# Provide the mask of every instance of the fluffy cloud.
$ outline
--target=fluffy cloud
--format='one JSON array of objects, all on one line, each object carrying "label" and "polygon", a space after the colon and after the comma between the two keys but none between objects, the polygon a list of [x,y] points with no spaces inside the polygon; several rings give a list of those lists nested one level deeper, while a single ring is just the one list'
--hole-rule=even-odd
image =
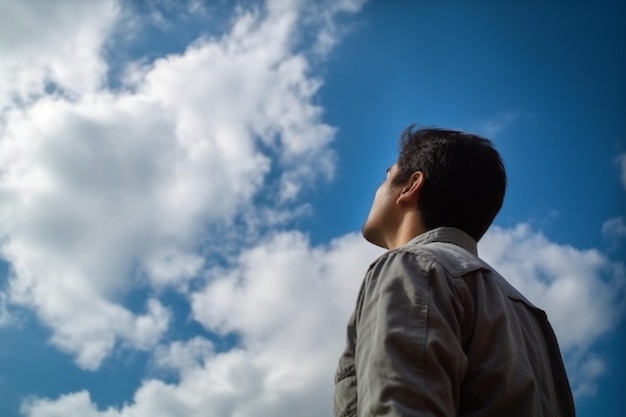
[{"label": "fluffy cloud", "polygon": [[492,138],[508,127],[518,119],[519,119],[520,114],[511,112],[504,112],[499,114],[491,119],[483,121],[479,126],[478,129],[485,137]]},{"label": "fluffy cloud", "polygon": [[16,324],[16,317],[10,313],[7,304],[8,304],[7,299],[8,298],[6,294],[0,291],[0,330],[1,328]]},{"label": "fluffy cloud", "polygon": [[209,330],[223,334],[235,332],[242,336],[239,347],[223,352],[216,352],[211,343],[200,337],[174,342],[156,350],[154,363],[159,367],[174,371],[178,377],[177,383],[166,383],[157,379],[146,380],[136,393],[131,404],[99,411],[87,392],[72,393],[54,400],[32,399],[23,406],[24,415],[39,417],[55,415],[74,416],[82,415],[114,417],[183,415],[188,416],[292,416],[313,417],[328,414],[331,408],[333,371],[344,342],[345,323],[355,303],[358,287],[368,265],[381,252],[354,233],[337,239],[326,246],[312,247],[305,236],[298,232],[282,232],[241,253],[229,269],[212,269],[207,285],[192,295],[193,316]]},{"label": "fluffy cloud", "polygon": [[58,87],[71,95],[79,95],[86,91],[93,91],[101,86],[106,74],[106,66],[101,57],[101,49],[119,11],[117,4],[109,0],[96,0],[88,2],[78,2],[71,0],[62,0],[53,2],[39,1],[22,2],[18,1],[4,1],[0,3],[0,48],[3,52],[0,59],[0,111],[20,103],[27,102],[41,95],[50,87]]},{"label": "fluffy cloud", "polygon": [[577,395],[594,393],[596,378],[606,369],[602,359],[590,354],[590,349],[595,341],[615,328],[624,315],[626,288],[626,279],[623,263],[613,262],[596,249],[581,250],[573,247],[552,242],[539,232],[532,230],[527,224],[521,224],[511,229],[493,227],[480,242],[481,256],[500,271],[507,279],[531,301],[546,311],[557,335],[561,348],[564,352],[572,384]]},{"label": "fluffy cloud", "polygon": [[[320,81],[311,72],[308,55],[297,49],[300,24],[316,27],[314,52],[326,54],[340,32],[332,17],[338,12],[359,10],[361,0],[308,5],[298,1],[276,0],[252,11],[240,10],[226,34],[212,38],[200,38],[181,53],[128,65],[120,89],[112,90],[104,83],[108,67],[102,51],[115,33],[130,12],[113,1],[89,2],[89,8],[72,1],[54,3],[58,9],[42,2],[2,2],[1,26],[12,38],[0,37],[5,53],[0,60],[0,254],[12,267],[6,294],[0,291],[0,325],[10,323],[10,303],[32,308],[51,331],[52,344],[73,356],[80,367],[96,370],[116,346],[152,351],[155,369],[175,375],[172,381],[146,377],[132,399],[120,406],[100,410],[86,390],[53,399],[31,398],[23,403],[22,414],[32,417],[70,416],[111,417],[168,416],[317,416],[330,413],[333,370],[344,342],[344,328],[365,268],[381,252],[352,233],[326,245],[312,246],[305,235],[296,231],[265,234],[267,226],[283,225],[308,210],[301,191],[318,180],[332,178],[335,160],[329,145],[335,130],[321,121],[322,109],[314,103]],[[568,365],[578,395],[591,393],[606,364],[588,352],[592,343],[615,326],[623,313],[624,269],[595,250],[582,250],[554,243],[524,224],[512,229],[493,228],[481,243],[481,253],[533,301],[547,310],[568,358]],[[168,342],[162,340],[174,313],[159,301],[159,291],[169,285],[188,297],[193,319],[218,336],[237,335],[238,345],[224,352],[202,336]],[[148,297],[141,306],[123,305],[123,296],[135,288],[147,289]],[[231,262],[218,267],[210,262],[215,251],[222,251]],[[513,119],[506,114],[500,122],[486,127],[495,131]]]},{"label": "fluffy cloud", "polygon": [[612,218],[604,222],[602,228],[602,232],[603,236],[609,240],[613,246],[617,245],[618,241],[626,237],[626,225],[622,217],[615,217],[617,218]]},{"label": "fluffy cloud", "polygon": [[[0,254],[13,268],[8,288],[9,300],[34,309],[43,322],[52,329],[52,344],[73,355],[81,368],[96,369],[116,345],[148,350],[166,332],[171,314],[156,298],[146,300],[144,307],[123,306],[121,299],[132,287],[180,286],[199,274],[204,265],[202,247],[220,248],[225,240],[238,245],[260,225],[281,223],[304,211],[297,201],[301,190],[318,179],[333,177],[334,157],[329,145],[335,130],[321,121],[322,109],[313,102],[321,81],[311,76],[306,56],[296,51],[294,29],[300,18],[299,2],[271,2],[266,11],[239,11],[230,30],[219,38],[200,38],[180,54],[165,56],[150,64],[130,64],[121,90],[109,90],[102,80],[107,68],[102,51],[110,33],[121,24],[119,16],[129,14],[114,2],[102,2],[83,7],[75,2],[60,3],[58,10],[42,3],[3,2],[12,36],[22,39],[13,53],[2,57],[1,96],[4,106],[0,129]],[[28,31],[35,26],[38,30],[36,37]]]},{"label": "fluffy cloud", "polygon": [[[561,344],[564,349],[585,347],[599,336],[614,327],[622,312],[621,305],[625,288],[623,265],[611,262],[606,256],[594,249],[582,250],[566,245],[560,245],[552,242],[539,232],[533,231],[527,224],[521,224],[512,229],[493,227],[480,243],[481,254],[485,260],[495,266],[510,282],[533,302],[546,310]],[[577,313],[581,311],[585,311],[584,316]]]},{"label": "fluffy cloud", "polygon": [[[78,392],[55,399],[33,399],[25,405],[24,412],[31,417],[48,417],[53,410],[70,410],[71,405],[86,415],[106,417],[199,415],[278,416],[317,416],[329,413],[332,394],[332,376],[344,342],[345,324],[356,299],[359,284],[368,265],[382,251],[366,243],[358,234],[347,235],[324,246],[311,246],[305,235],[298,232],[282,232],[242,252],[228,268],[214,268],[209,273],[206,286],[191,294],[193,317],[212,332],[225,335],[235,332],[240,338],[239,346],[226,352],[217,352],[209,341],[199,337],[162,346],[155,353],[154,365],[176,372],[177,381],[168,383],[155,378],[145,381],[135,394],[132,403],[99,411],[86,392]],[[572,384],[577,396],[594,393],[596,380],[607,369],[604,361],[589,350],[594,341],[613,328],[623,313],[624,285],[623,270],[595,250],[581,250],[552,242],[540,233],[522,224],[510,229],[493,227],[480,243],[481,254],[533,301],[547,310],[564,352]],[[67,416],[80,415],[68,411]]]}]

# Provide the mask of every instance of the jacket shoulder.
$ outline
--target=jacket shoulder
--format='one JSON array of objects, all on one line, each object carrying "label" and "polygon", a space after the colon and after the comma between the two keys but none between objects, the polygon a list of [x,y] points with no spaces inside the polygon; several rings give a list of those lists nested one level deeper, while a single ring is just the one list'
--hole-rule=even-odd
[{"label": "jacket shoulder", "polygon": [[476,255],[460,246],[451,243],[443,242],[431,242],[417,245],[410,245],[402,248],[403,251],[410,253],[426,262],[439,265],[452,277],[458,279],[462,279],[475,272],[482,271],[480,279],[490,279],[496,282],[502,291],[509,299],[521,302],[534,309],[540,310],[513,286],[494,268]]},{"label": "jacket shoulder", "polygon": [[482,269],[492,270],[493,269],[478,257],[462,247],[454,244],[443,242],[430,242],[421,244],[405,246],[399,250],[409,253],[415,256],[423,262],[428,263],[434,263],[440,265],[449,274],[454,277],[461,277],[469,273]]}]

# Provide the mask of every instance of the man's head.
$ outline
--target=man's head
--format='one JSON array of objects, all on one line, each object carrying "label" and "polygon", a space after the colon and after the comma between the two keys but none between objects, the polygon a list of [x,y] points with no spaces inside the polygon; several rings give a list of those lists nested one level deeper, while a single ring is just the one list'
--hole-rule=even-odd
[{"label": "man's head", "polygon": [[388,173],[388,177],[378,190],[370,215],[363,228],[363,234],[372,243],[387,247],[382,241],[382,236],[396,234],[407,213],[417,214],[421,229],[428,230],[443,226],[459,228],[478,241],[489,227],[502,205],[506,187],[506,173],[500,156],[490,141],[478,136],[457,131],[434,128],[416,129],[410,125],[401,135],[399,156],[397,162]]}]

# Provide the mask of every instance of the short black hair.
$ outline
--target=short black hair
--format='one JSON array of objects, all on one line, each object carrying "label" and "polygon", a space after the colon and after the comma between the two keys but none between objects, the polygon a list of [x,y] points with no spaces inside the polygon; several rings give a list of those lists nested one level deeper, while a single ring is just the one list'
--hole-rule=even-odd
[{"label": "short black hair", "polygon": [[436,128],[416,128],[414,124],[403,131],[400,138],[400,150],[397,163],[398,170],[392,182],[395,185],[404,184],[414,172],[421,171],[425,177],[418,204],[424,227],[428,230],[443,226],[455,227],[464,231],[478,241],[487,230],[502,206],[507,182],[505,168],[500,156],[491,141],[479,136],[459,131]]}]

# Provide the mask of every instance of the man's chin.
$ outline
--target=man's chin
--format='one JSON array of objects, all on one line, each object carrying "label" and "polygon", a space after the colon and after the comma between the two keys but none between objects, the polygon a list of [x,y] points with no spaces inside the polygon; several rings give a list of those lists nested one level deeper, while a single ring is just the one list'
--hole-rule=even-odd
[{"label": "man's chin", "polygon": [[376,233],[376,231],[371,229],[366,223],[362,226],[361,232],[362,236],[369,242],[384,249],[388,249],[384,241],[381,237],[379,233]]}]

